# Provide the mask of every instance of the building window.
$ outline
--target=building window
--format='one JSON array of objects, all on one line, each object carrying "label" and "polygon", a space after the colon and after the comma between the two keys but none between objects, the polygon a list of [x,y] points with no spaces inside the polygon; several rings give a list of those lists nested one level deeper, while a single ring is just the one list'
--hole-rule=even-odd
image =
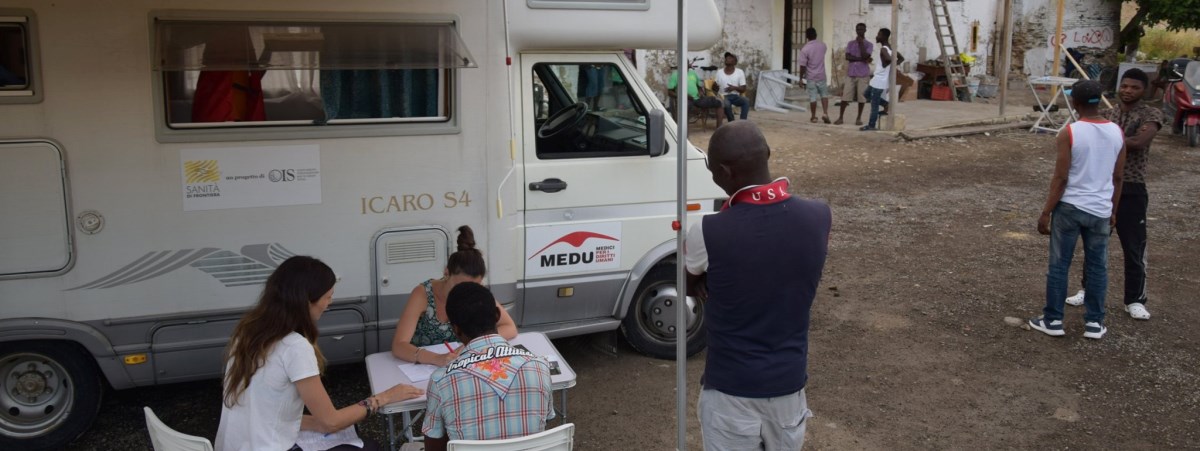
[{"label": "building window", "polygon": [[393,130],[402,135],[404,124],[437,124],[450,122],[454,115],[453,72],[458,69],[476,66],[452,23],[353,21],[198,20],[161,18],[156,20],[155,41],[156,52],[155,69],[161,78],[162,120],[168,133],[179,131],[280,128],[346,126],[402,126]]},{"label": "building window", "polygon": [[32,12],[28,10],[10,10],[0,9],[0,103],[34,103],[40,101],[41,95],[38,76],[36,38],[36,22]]}]

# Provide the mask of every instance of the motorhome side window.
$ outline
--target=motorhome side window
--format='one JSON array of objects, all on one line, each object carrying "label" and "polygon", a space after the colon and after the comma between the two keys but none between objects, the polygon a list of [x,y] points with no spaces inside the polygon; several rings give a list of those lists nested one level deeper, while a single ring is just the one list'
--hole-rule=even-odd
[{"label": "motorhome side window", "polygon": [[156,20],[156,64],[163,81],[164,118],[171,129],[185,129],[446,122],[454,115],[452,73],[457,68],[475,66],[451,23],[429,23],[173,20]]},{"label": "motorhome side window", "polygon": [[537,135],[537,154],[540,159],[550,159],[648,155],[646,131],[646,109],[638,100],[624,75],[616,65],[608,63],[596,64],[568,64],[545,63],[533,65],[534,74],[532,91]]},{"label": "motorhome side window", "polygon": [[9,15],[0,10],[0,99],[22,102],[29,100],[23,100],[34,96],[33,80],[34,74],[30,20],[25,15]]}]

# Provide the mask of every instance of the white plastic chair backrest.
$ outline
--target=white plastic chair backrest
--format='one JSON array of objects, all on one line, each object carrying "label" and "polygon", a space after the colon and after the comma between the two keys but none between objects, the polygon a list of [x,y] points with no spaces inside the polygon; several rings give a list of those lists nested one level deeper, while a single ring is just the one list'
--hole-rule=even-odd
[{"label": "white plastic chair backrest", "polygon": [[573,447],[573,441],[574,423],[568,423],[540,433],[518,438],[498,440],[452,440],[448,442],[447,451],[570,451]]},{"label": "white plastic chair backrest", "polygon": [[172,429],[163,423],[153,412],[149,407],[144,407],[147,426],[154,451],[213,451],[213,447],[208,439],[181,433]]}]

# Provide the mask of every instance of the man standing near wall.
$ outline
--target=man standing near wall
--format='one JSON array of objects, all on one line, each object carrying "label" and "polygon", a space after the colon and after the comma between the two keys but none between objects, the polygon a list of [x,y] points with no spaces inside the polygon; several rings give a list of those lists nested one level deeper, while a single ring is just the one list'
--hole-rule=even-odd
[{"label": "man standing near wall", "polygon": [[825,124],[829,124],[830,120],[828,116],[828,102],[829,92],[825,67],[825,55],[828,47],[821,41],[817,39],[817,33],[814,28],[810,27],[804,32],[807,40],[800,53],[798,61],[800,69],[801,86],[806,87],[810,102],[811,122],[817,123],[816,103],[819,97],[822,108],[822,118]]},{"label": "man standing near wall", "polygon": [[[891,31],[887,28],[881,28],[877,34],[876,41],[880,46],[880,62],[871,78],[867,92],[867,96],[871,103],[871,109],[868,124],[859,129],[863,131],[870,131],[877,130],[876,126],[880,115],[887,112],[881,113],[880,109],[888,104],[886,97],[888,92],[891,88],[889,67],[893,62],[893,52],[889,45]],[[903,57],[896,54],[896,64],[904,62]]]},{"label": "man standing near wall", "polygon": [[704,318],[708,348],[698,409],[705,450],[798,450],[802,448],[808,411],[805,392],[810,311],[826,260],[832,213],[825,203],[791,196],[786,178],[771,179],[768,166],[770,150],[761,131],[751,122],[741,120],[717,129],[709,142],[708,164],[713,180],[731,197],[718,213],[704,217],[687,232],[685,260],[689,294],[706,298]]},{"label": "man standing near wall", "polygon": [[834,124],[843,125],[844,113],[850,102],[858,103],[857,117],[855,125],[862,126],[862,115],[865,103],[870,100],[866,98],[866,92],[871,75],[870,64],[872,60],[871,55],[874,48],[873,44],[864,38],[868,27],[863,23],[858,23],[855,29],[857,37],[847,44],[845,55],[849,62],[847,78],[843,81],[839,118]]},{"label": "man standing near wall", "polygon": [[[1125,309],[1133,319],[1147,320],[1151,317],[1144,304],[1148,301],[1146,290],[1146,259],[1147,237],[1146,218],[1148,203],[1148,194],[1145,183],[1148,158],[1151,143],[1163,122],[1162,110],[1143,102],[1144,91],[1149,87],[1148,75],[1140,69],[1131,68],[1122,75],[1119,86],[1120,105],[1107,111],[1106,118],[1120,126],[1124,134],[1127,158],[1124,168],[1124,177],[1116,222],[1116,229],[1123,252],[1125,281],[1124,296]],[[1066,299],[1067,304],[1076,306],[1085,304],[1086,290],[1080,290],[1077,294]],[[1083,284],[1087,286],[1087,277],[1085,272]]]}]

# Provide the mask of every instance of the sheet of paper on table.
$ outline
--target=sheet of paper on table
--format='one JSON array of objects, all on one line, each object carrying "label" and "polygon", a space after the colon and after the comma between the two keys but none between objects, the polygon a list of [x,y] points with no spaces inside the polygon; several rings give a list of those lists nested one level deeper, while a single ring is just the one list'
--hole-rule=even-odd
[{"label": "sheet of paper on table", "polygon": [[[561,374],[561,370],[559,368],[561,364],[558,358],[554,356],[547,355],[543,356],[548,362],[550,369],[550,375],[557,375]],[[530,350],[523,345],[518,344],[513,347],[532,353]]]},{"label": "sheet of paper on table", "polygon": [[[438,367],[434,365],[409,363],[405,362],[398,365],[408,380],[414,383],[418,382],[427,381]],[[452,349],[458,349],[462,344],[458,342],[450,342],[450,343],[425,346],[420,348],[424,350],[436,354],[446,354]]]},{"label": "sheet of paper on table", "polygon": [[427,381],[438,367],[433,365],[423,364],[403,363],[398,365],[400,369],[408,380],[414,383],[418,382]]},{"label": "sheet of paper on table", "polygon": [[355,430],[354,425],[343,430],[328,434],[313,431],[301,430],[296,443],[303,451],[321,451],[342,445],[350,445],[361,448],[364,446],[364,442],[360,439]]}]

